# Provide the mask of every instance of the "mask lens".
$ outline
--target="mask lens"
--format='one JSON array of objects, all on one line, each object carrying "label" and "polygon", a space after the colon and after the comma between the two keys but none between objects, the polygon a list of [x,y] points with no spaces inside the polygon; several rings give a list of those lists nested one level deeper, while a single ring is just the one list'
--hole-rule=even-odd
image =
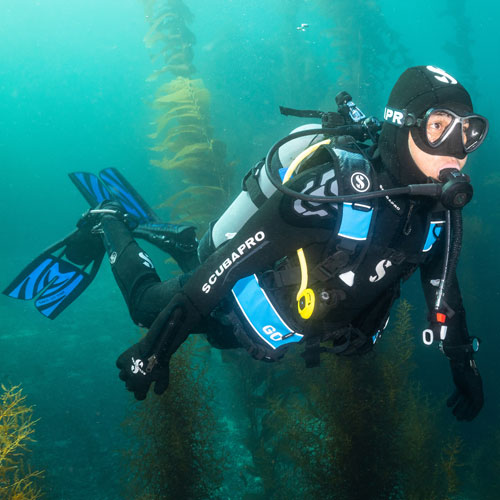
[{"label": "mask lens", "polygon": [[435,149],[446,141],[451,140],[460,143],[459,135],[461,134],[461,140],[465,154],[475,150],[481,145],[485,138],[488,130],[488,121],[480,115],[471,115],[463,117],[445,109],[428,110],[429,111],[421,127],[425,129],[425,134],[428,144]]},{"label": "mask lens", "polygon": [[437,146],[445,139],[448,134],[447,133],[455,124],[455,118],[444,110],[435,110],[427,117],[426,124],[426,134],[428,142],[432,146]]},{"label": "mask lens", "polygon": [[482,117],[474,116],[472,117],[463,119],[462,124],[462,131],[464,147],[465,151],[468,153],[478,148],[483,141],[485,137],[487,128],[487,123]]}]

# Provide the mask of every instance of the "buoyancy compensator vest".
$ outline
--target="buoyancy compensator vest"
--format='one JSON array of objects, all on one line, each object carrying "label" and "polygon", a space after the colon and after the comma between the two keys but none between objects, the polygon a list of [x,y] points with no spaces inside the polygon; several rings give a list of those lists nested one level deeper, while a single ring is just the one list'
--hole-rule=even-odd
[{"label": "buoyancy compensator vest", "polygon": [[[369,117],[360,123],[313,130],[309,125],[293,132],[290,140],[284,139],[273,146],[266,158],[250,170],[244,178],[242,191],[221,218],[213,224],[199,243],[199,257],[202,262],[218,247],[233,237],[244,224],[277,189],[295,197],[294,210],[305,219],[315,207],[327,202],[337,210],[336,227],[332,229],[332,239],[337,239],[335,252],[328,255],[327,259],[308,267],[304,249],[296,249],[300,268],[300,282],[297,293],[297,309],[303,321],[311,318],[320,308],[320,300],[308,284],[309,280],[321,280],[321,274],[327,277],[335,274],[347,284],[366,251],[375,219],[376,205],[370,200],[384,196],[375,181],[375,173],[366,154],[367,146],[358,141],[376,141],[377,121]],[[272,361],[283,356],[290,344],[302,341],[304,337],[313,338],[316,345],[308,350],[315,353],[305,360],[310,365],[318,364],[320,336],[308,335],[286,311],[278,306],[266,289],[262,275],[251,275],[238,281],[232,291],[234,305],[227,315],[234,327],[235,333],[240,342],[255,358]],[[301,193],[286,190],[286,183],[295,174],[326,162],[332,166],[324,173],[319,184],[306,186]],[[350,353],[368,345],[365,333],[357,332],[353,340],[352,329],[348,325],[348,331],[343,332],[346,342],[331,349],[320,349],[340,353]],[[428,184],[391,189],[393,194],[436,196],[441,194],[442,185]],[[384,308],[375,312],[377,325],[369,340],[374,343],[385,326],[390,308],[395,298],[393,293],[381,298]],[[290,165],[277,165],[281,182],[273,179],[270,168],[275,153],[280,152],[286,143],[286,154],[279,154],[279,158],[296,157]],[[430,225],[423,251],[430,249],[440,230],[436,225]],[[274,276],[283,281],[284,286],[290,286],[290,274],[285,267]],[[290,155],[290,147],[298,138],[296,154]]]},{"label": "buoyancy compensator vest", "polygon": [[[324,289],[318,297],[312,284],[324,282],[341,271],[340,278],[349,283],[366,249],[375,215],[374,201],[335,204],[336,222],[332,228],[333,252],[320,262],[308,263],[307,250],[296,248],[299,268],[285,267],[278,271],[269,271],[260,275],[252,275],[238,281],[232,291],[235,306],[229,315],[239,340],[255,358],[271,361],[283,356],[290,344],[302,341],[305,334],[302,330],[305,320],[318,315],[325,299],[331,302],[332,291],[325,297],[328,292]],[[303,151],[303,160],[282,168],[280,174],[284,182],[288,181],[291,177],[308,169],[315,170],[316,165],[329,165],[322,168],[322,176],[313,176],[316,181],[307,182],[303,192],[309,193],[339,195],[369,192],[376,183],[375,174],[369,161],[361,153],[335,147],[330,139],[323,139]],[[280,283],[285,287],[296,287],[296,314],[282,307],[273,299]],[[321,216],[322,208],[296,199],[292,207],[295,217]],[[245,179],[246,192],[257,207],[263,202],[256,193],[256,189],[248,188],[248,178],[258,180],[259,164]],[[266,287],[272,278],[274,294]],[[297,312],[302,321],[296,322]]]}]

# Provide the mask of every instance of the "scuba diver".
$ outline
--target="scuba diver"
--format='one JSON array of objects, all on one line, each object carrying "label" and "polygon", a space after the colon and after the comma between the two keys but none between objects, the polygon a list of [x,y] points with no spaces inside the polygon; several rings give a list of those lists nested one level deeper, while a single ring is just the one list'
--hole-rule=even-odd
[{"label": "scuba diver", "polygon": [[[197,243],[190,227],[169,226],[166,239],[151,212],[142,218],[123,195],[129,186],[123,178],[120,189],[109,188],[91,199],[94,207],[80,220],[76,234],[93,241],[93,245],[69,245],[73,248],[88,249],[75,259],[84,264],[102,257],[101,237],[115,276],[134,322],[149,329],[146,335],[117,358],[120,378],[139,401],[145,399],[152,383],[156,394],[162,394],[169,385],[169,360],[190,333],[203,333],[217,349],[244,347],[255,359],[271,362],[282,358],[292,343],[305,343],[304,357],[307,367],[318,366],[323,351],[348,356],[370,352],[388,324],[390,308],[399,296],[401,284],[419,268],[429,312],[429,325],[422,334],[425,345],[436,343],[449,361],[455,390],[447,403],[458,420],[473,420],[483,406],[482,380],[474,359],[480,340],[469,335],[456,270],[462,237],[461,210],[470,200],[473,192],[468,177],[461,172],[469,154],[480,146],[488,133],[488,120],[474,113],[470,96],[463,86],[448,73],[431,65],[408,68],[397,81],[388,99],[382,127],[375,118],[366,118],[345,91],[337,96],[338,112],[301,111],[282,108],[282,114],[322,118],[322,126],[304,125],[273,146],[264,160],[251,169],[243,180],[243,191]],[[149,256],[140,247],[133,236],[159,243],[175,257],[185,274],[162,283]],[[5,293],[19,298],[20,283],[11,285]],[[87,177],[82,193],[97,180]]]}]

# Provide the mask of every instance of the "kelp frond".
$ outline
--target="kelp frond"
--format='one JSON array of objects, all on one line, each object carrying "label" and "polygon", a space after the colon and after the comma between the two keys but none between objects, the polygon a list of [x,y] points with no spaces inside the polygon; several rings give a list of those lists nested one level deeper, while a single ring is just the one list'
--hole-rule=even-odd
[{"label": "kelp frond", "polygon": [[[156,142],[151,150],[162,154],[162,158],[151,160],[152,164],[170,172],[175,171],[180,174],[182,183],[187,184],[189,187],[167,200],[165,204],[172,206],[172,212],[177,221],[190,221],[202,229],[206,228],[209,222],[218,216],[227,203],[229,198],[228,187],[229,181],[225,159],[226,151],[225,144],[214,139],[209,124],[209,112],[210,94],[200,79],[190,79],[179,76],[160,87],[153,105],[161,112],[156,123],[156,132],[150,136]],[[212,196],[216,191],[218,196]],[[196,189],[190,188],[196,185]]]},{"label": "kelp frond", "polygon": [[[167,171],[169,175],[176,174],[180,176],[180,182],[189,186],[197,185],[195,190],[188,188],[168,200],[165,204],[176,202],[171,211],[171,219],[178,221],[189,221],[195,225],[203,232],[210,221],[219,216],[229,199],[229,168],[225,161],[226,149],[222,143],[214,139],[210,125],[210,94],[202,80],[193,78],[195,71],[193,64],[193,45],[196,39],[186,25],[192,20],[192,14],[182,0],[143,0],[147,20],[150,26],[144,38],[145,46],[152,51],[151,59],[163,65],[154,71],[147,81],[153,82],[172,74],[172,79],[158,86],[153,104],[158,113],[154,124],[156,129],[149,137],[155,142],[150,149],[160,156],[150,163]],[[212,195],[217,190],[217,196]]]},{"label": "kelp frond", "polygon": [[34,426],[36,422],[32,418],[33,408],[25,405],[26,396],[22,395],[22,390],[19,385],[8,388],[1,384],[0,407],[0,498],[12,500],[33,500],[41,497],[42,493],[33,481],[43,476],[41,471],[33,471],[25,464],[24,456],[28,451],[28,444],[33,441]]},{"label": "kelp frond", "polygon": [[170,385],[168,391],[160,397],[150,394],[147,399],[139,405],[125,423],[125,429],[139,440],[138,449],[129,449],[126,454],[128,458],[129,470],[126,491],[127,498],[147,498],[153,500],[173,500],[193,498],[214,498],[213,494],[221,485],[223,478],[223,471],[229,464],[223,452],[216,446],[217,432],[220,428],[209,402],[213,400],[213,392],[206,380],[207,361],[205,340],[193,335],[181,347],[170,362]]}]

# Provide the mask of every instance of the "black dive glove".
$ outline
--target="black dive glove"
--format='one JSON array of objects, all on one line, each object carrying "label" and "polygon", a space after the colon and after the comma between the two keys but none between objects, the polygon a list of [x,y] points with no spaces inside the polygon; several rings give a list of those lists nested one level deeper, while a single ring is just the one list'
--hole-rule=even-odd
[{"label": "black dive glove", "polygon": [[186,295],[181,292],[175,295],[168,305],[159,315],[144,338],[121,354],[117,360],[116,365],[120,369],[119,378],[126,383],[126,388],[133,393],[137,400],[144,400],[151,385],[155,381],[154,392],[160,396],[167,388],[169,384],[169,362],[171,357],[188,336],[199,324],[202,318],[200,314]]},{"label": "black dive glove", "polygon": [[460,421],[470,421],[474,419],[480,411],[484,403],[482,380],[478,370],[472,357],[469,361],[462,361],[450,360],[450,364],[454,383],[456,387],[454,394],[448,399],[447,406],[453,408],[453,415]]},{"label": "black dive glove", "polygon": [[104,252],[104,248],[101,237],[93,231],[94,227],[99,223],[99,217],[91,213],[89,209],[78,221],[76,225],[78,229],[69,236],[66,242],[65,256],[72,262],[78,265],[82,265],[86,266]]}]

